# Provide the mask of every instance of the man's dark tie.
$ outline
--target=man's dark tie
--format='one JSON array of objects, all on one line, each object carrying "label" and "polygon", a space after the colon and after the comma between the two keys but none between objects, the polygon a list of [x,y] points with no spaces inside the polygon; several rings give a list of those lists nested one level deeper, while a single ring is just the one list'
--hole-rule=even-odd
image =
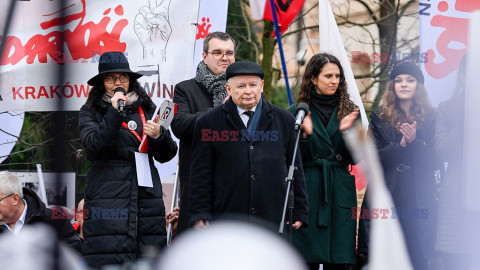
[{"label": "man's dark tie", "polygon": [[254,111],[245,111],[244,114],[246,114],[249,118],[247,122],[247,128],[248,128],[250,124],[254,114]]}]

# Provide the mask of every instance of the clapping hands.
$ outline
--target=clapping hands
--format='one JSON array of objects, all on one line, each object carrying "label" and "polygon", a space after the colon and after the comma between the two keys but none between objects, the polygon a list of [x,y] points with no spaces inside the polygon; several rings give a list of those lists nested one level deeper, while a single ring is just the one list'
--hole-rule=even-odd
[{"label": "clapping hands", "polygon": [[402,147],[406,147],[407,143],[410,143],[414,141],[416,137],[417,122],[415,121],[414,120],[413,124],[405,123],[401,124],[400,128],[400,132],[401,132],[403,136],[401,141],[400,144]]}]

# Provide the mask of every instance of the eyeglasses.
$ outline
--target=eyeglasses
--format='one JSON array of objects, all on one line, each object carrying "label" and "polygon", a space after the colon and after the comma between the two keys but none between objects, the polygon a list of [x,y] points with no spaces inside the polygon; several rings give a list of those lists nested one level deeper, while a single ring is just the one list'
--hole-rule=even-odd
[{"label": "eyeglasses", "polygon": [[127,74],[121,74],[120,76],[108,75],[104,77],[105,82],[109,84],[113,84],[119,79],[121,83],[125,83],[129,81],[129,75]]},{"label": "eyeglasses", "polygon": [[235,52],[231,51],[221,52],[223,51],[213,51],[208,53],[212,54],[212,55],[214,59],[218,60],[222,59],[224,55],[226,55],[228,59],[233,59],[235,56]]},{"label": "eyeglasses", "polygon": [[9,197],[15,194],[11,194],[9,195],[8,195],[0,199],[0,202]]}]

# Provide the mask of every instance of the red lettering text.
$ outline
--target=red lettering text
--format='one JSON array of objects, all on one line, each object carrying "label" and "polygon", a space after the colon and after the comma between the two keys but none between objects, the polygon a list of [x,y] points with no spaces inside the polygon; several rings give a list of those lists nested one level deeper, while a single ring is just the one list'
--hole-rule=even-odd
[{"label": "red lettering text", "polygon": [[[76,14],[72,14],[62,18],[55,18],[40,24],[41,28],[45,30],[64,24],[65,25],[77,20],[79,21],[73,32],[69,29],[64,31],[65,44],[71,55],[70,56],[60,53],[60,31],[53,31],[45,35],[37,34],[30,38],[23,47],[21,40],[14,36],[7,37],[6,47],[2,59],[1,65],[11,64],[14,65],[27,56],[26,62],[31,65],[38,56],[39,63],[46,63],[48,55],[55,63],[76,62],[81,58],[88,59],[97,54],[101,54],[107,51],[118,51],[125,52],[126,48],[126,42],[120,42],[120,36],[123,30],[128,24],[127,19],[121,19],[115,23],[110,33],[107,32],[107,27],[112,19],[107,16],[111,9],[107,9],[104,13],[104,17],[97,24],[92,21],[84,22],[86,11],[86,0],[81,0],[82,6],[82,11]],[[114,9],[117,15],[123,15],[123,7],[119,5]]]}]

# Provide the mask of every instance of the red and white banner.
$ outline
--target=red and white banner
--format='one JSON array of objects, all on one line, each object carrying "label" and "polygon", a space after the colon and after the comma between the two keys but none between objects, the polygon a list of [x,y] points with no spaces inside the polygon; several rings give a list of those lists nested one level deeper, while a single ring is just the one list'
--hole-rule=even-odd
[{"label": "red and white banner", "polygon": [[194,77],[196,73],[196,69],[199,62],[203,60],[202,54],[203,52],[203,42],[205,37],[209,34],[213,32],[219,31],[224,32],[226,31],[226,26],[228,10],[228,1],[222,0],[201,0],[199,10],[197,30],[195,46],[195,50],[192,73],[192,77]]},{"label": "red and white banner", "polygon": [[469,19],[472,11],[480,9],[480,1],[476,0],[452,0],[438,1],[420,0],[419,6],[420,30],[420,49],[422,53],[426,53],[425,61],[420,65],[425,76],[425,86],[428,92],[432,105],[437,106],[440,102],[450,98],[455,88],[457,77],[457,71],[461,60],[468,49],[468,39]]},{"label": "red and white banner", "polygon": [[[1,63],[0,110],[37,111],[52,111],[56,109],[56,103],[63,99],[65,110],[73,111],[78,110],[85,103],[90,87],[86,83],[88,79],[98,73],[99,54],[108,51],[122,51],[127,56],[131,69],[145,75],[139,81],[157,105],[165,98],[169,99],[173,98],[173,89],[175,84],[190,77],[192,68],[199,0],[156,0],[122,1],[67,0],[65,12],[65,53],[59,52],[59,44],[61,27],[60,12],[57,1],[18,1],[16,11]],[[67,73],[65,82],[56,82],[57,67],[66,68]],[[9,5],[2,5],[0,14],[6,14]]]}]

